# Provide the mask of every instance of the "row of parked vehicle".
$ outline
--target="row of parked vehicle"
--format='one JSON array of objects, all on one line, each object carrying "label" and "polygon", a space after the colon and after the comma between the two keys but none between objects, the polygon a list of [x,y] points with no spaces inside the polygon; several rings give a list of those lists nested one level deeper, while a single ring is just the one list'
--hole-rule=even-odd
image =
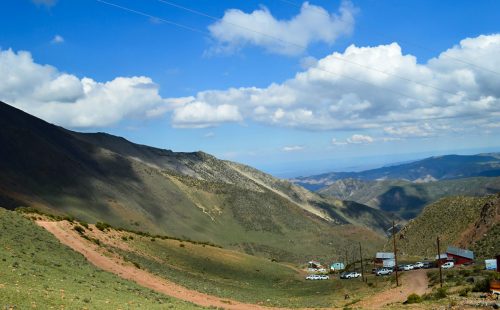
[{"label": "row of parked vehicle", "polygon": [[[414,264],[404,264],[398,265],[398,271],[408,271],[416,269],[426,269],[433,268],[437,267],[436,263],[432,262],[418,262]],[[395,268],[393,267],[382,267],[384,268],[373,269],[373,274],[374,272],[377,276],[388,275],[392,274],[395,270]],[[443,264],[442,263],[441,268],[446,269],[453,268],[455,263],[451,262],[447,262]]]}]

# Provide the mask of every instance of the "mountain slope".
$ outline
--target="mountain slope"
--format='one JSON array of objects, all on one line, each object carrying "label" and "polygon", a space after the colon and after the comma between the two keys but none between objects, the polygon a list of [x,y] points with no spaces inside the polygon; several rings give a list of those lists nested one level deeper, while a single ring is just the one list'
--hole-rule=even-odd
[{"label": "mountain slope", "polygon": [[424,206],[446,196],[460,195],[479,196],[500,192],[500,177],[472,177],[469,178],[418,183],[402,180],[367,181],[356,179],[348,179],[338,180],[329,186],[317,191],[322,195],[344,200],[350,200],[389,212],[393,212],[406,219],[413,218],[419,214]]},{"label": "mountain slope", "polygon": [[[498,234],[500,227],[500,194],[481,197],[473,197],[459,196],[444,198],[426,207],[416,219],[412,220],[397,234],[398,248],[403,255],[421,255],[429,257],[436,255],[436,237],[440,237],[442,250],[450,245],[473,249],[478,257],[492,257],[500,252],[500,234]],[[390,244],[385,247],[391,248]]]},{"label": "mountain slope", "polygon": [[374,250],[383,241],[372,229],[383,232],[388,226],[387,214],[360,204],[355,205],[334,199],[326,199],[287,182],[278,180],[245,166],[220,160],[205,153],[178,153],[135,144],[124,139],[105,134],[91,134],[77,133],[54,126],[0,102],[0,170],[0,202],[8,208],[31,206],[53,213],[68,214],[89,222],[105,221],[117,226],[186,238],[208,241],[243,250],[249,253],[296,261],[316,257],[334,257],[353,242],[362,241],[368,249]]},{"label": "mountain slope", "polygon": [[432,157],[409,163],[398,165],[390,166],[358,172],[335,172],[306,177],[300,177],[292,180],[293,182],[311,190],[318,190],[323,188],[332,184],[337,180],[350,178],[364,180],[380,180],[393,179],[406,180],[416,182],[424,182],[436,180],[444,180],[473,177],[485,177],[500,176],[500,153],[486,153],[488,154],[468,155],[449,155]]},{"label": "mountain slope", "polygon": [[130,309],[131,307],[139,309],[200,309],[202,308],[146,289],[133,282],[124,280],[117,276],[99,269],[90,264],[83,256],[62,244],[50,233],[16,212],[11,212],[0,208],[0,260],[0,272],[1,276],[0,291],[0,300],[2,308],[25,309],[35,308],[42,309]]}]

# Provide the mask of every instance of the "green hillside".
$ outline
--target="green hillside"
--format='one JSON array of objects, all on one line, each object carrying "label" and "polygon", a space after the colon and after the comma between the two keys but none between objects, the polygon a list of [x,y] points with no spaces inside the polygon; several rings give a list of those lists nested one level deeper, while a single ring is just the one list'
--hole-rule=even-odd
[{"label": "green hillside", "polygon": [[180,153],[134,144],[122,138],[100,133],[88,134],[74,132],[52,125],[0,102],[0,171],[0,202],[11,209],[21,206],[34,207],[49,213],[74,216],[89,223],[106,222],[118,227],[170,235],[186,239],[207,241],[258,255],[296,262],[319,256],[336,257],[343,253],[343,249],[353,243],[362,242],[367,250],[374,251],[384,242],[379,234],[389,226],[386,213],[359,204],[345,203],[336,199],[325,198],[285,181],[278,180],[249,167],[221,160],[202,152]]},{"label": "green hillside", "polygon": [[500,192],[500,177],[473,177],[469,178],[418,183],[402,180],[365,181],[356,179],[346,179],[336,181],[329,186],[318,191],[322,195],[339,199],[347,200],[351,200],[388,212],[393,212],[406,219],[410,219],[415,217],[420,213],[424,206],[437,200],[444,197],[456,195],[479,196]]},{"label": "green hillside", "polygon": [[83,256],[62,245],[51,234],[17,213],[0,208],[0,307],[12,306],[16,309],[27,309],[31,308],[44,309],[160,309],[170,308],[181,309],[198,309],[194,305],[174,299],[141,287],[132,282],[124,280],[112,274],[99,270],[85,260]]},{"label": "green hillside", "polygon": [[[230,303],[228,299],[241,302],[254,304],[295,308],[300,307],[340,307],[352,301],[343,299],[346,292],[354,299],[359,299],[388,287],[392,282],[391,278],[378,279],[373,275],[369,276],[370,286],[359,279],[340,281],[337,275],[331,275],[332,279],[325,281],[312,281],[306,280],[305,264],[292,264],[245,254],[241,252],[184,240],[177,240],[162,236],[151,236],[144,233],[137,233],[99,226],[101,229],[91,224],[83,226],[75,221],[71,222],[63,220],[54,223],[59,233],[81,239],[82,243],[100,255],[111,256],[118,265],[127,264],[141,270],[196,291],[221,298],[223,302]],[[55,221],[42,215],[26,213],[27,218],[44,217],[44,221]],[[326,259],[322,263],[328,263],[332,260]],[[190,293],[182,295],[189,299]]]},{"label": "green hillside", "polygon": [[[500,252],[500,234],[498,234],[500,221],[500,194],[481,197],[473,197],[459,196],[444,198],[426,207],[416,219],[412,220],[397,234],[398,247],[402,255],[419,255],[433,258],[437,254],[436,245],[436,239],[439,235],[441,242],[441,246],[444,252],[448,245],[471,249],[475,251],[477,257],[493,257]],[[386,247],[391,248],[390,243]]]}]

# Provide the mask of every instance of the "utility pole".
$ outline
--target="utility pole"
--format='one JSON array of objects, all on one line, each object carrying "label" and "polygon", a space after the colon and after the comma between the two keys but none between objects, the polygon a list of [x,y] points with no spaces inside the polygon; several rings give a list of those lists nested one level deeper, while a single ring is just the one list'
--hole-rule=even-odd
[{"label": "utility pole", "polygon": [[347,266],[348,268],[348,251],[346,246],[345,253],[345,267],[346,271],[348,271]]},{"label": "utility pole", "polygon": [[395,221],[393,220],[392,230],[393,238],[393,247],[395,263],[395,269],[396,281],[396,285],[399,286],[398,271],[397,254],[396,240],[395,233]]},{"label": "utility pole", "polygon": [[362,281],[364,281],[364,276],[363,261],[362,250],[361,246],[361,242],[359,242],[360,259],[361,261],[361,274],[362,278],[361,276]]},{"label": "utility pole", "polygon": [[438,257],[438,261],[437,259],[439,269],[440,283],[440,284],[441,289],[443,285],[442,272],[441,263],[440,246],[440,240],[438,235],[437,239],[437,243]]}]

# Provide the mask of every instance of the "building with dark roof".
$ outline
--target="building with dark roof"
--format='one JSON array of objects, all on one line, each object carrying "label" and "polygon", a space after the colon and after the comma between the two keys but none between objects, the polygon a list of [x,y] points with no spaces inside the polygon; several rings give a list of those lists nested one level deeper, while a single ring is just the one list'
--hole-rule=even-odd
[{"label": "building with dark roof", "polygon": [[474,254],[472,251],[451,246],[448,246],[446,253],[448,257],[448,258],[452,258],[455,264],[458,265],[462,264],[471,263],[474,261]]}]

